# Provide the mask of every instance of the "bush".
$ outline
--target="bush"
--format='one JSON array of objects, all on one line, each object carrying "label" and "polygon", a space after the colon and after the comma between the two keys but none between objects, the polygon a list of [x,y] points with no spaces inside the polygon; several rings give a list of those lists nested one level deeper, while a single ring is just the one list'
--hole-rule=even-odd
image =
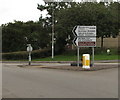
[{"label": "bush", "polygon": [[[19,51],[21,52],[17,52],[3,53],[2,55],[2,59],[5,60],[27,60],[28,58],[28,52],[26,51]],[[37,58],[42,58],[47,57],[51,55],[51,49],[45,49],[41,50],[36,50],[32,51],[32,53],[31,56],[32,54],[32,59]]]}]

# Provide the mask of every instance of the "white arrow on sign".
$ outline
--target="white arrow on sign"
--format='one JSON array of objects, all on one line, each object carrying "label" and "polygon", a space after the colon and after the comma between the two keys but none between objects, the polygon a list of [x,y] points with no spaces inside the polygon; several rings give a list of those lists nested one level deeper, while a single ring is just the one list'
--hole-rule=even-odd
[{"label": "white arrow on sign", "polygon": [[75,26],[72,31],[75,36],[96,36],[96,26]]}]

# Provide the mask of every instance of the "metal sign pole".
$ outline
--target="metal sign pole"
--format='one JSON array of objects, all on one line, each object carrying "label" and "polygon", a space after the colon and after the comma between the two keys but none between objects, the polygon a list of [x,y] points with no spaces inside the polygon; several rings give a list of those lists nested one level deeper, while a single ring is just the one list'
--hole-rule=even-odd
[{"label": "metal sign pole", "polygon": [[79,46],[77,49],[77,57],[78,55],[77,60],[77,65],[79,68]]},{"label": "metal sign pole", "polygon": [[54,4],[51,6],[53,6],[52,19],[52,60],[54,57]]},{"label": "metal sign pole", "polygon": [[29,65],[31,65],[31,52],[29,52]]},{"label": "metal sign pole", "polygon": [[28,48],[27,46],[28,56],[28,65],[31,65],[31,53],[33,49],[31,45],[32,44],[27,44]]},{"label": "metal sign pole", "polygon": [[94,68],[94,47],[92,47],[92,65]]}]

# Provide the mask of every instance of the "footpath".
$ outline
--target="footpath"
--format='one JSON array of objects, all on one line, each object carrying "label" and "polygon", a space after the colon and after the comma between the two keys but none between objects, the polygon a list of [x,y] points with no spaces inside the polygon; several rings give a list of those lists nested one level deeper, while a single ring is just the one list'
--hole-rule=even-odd
[{"label": "footpath", "polygon": [[[75,61],[32,61],[32,63],[73,63],[77,61]],[[96,61],[93,62],[97,63],[116,63],[120,62],[120,60],[100,60]],[[2,61],[2,63],[27,63],[29,61]]]},{"label": "footpath", "polygon": [[54,69],[66,70],[79,71],[95,71],[109,69],[114,68],[118,68],[118,60],[108,60],[110,61],[106,60],[107,61],[103,60],[105,61],[95,61],[94,66],[94,67],[89,68],[91,69],[83,69],[82,66],[77,67],[79,66],[71,66],[71,63],[75,63],[75,60],[74,62],[72,61],[56,62],[58,61],[52,62],[45,61],[47,62],[44,61],[44,62],[39,61],[35,62],[34,63],[33,61],[31,66],[27,65],[29,64],[25,65],[19,65],[19,67],[30,68],[39,68]]},{"label": "footpath", "polygon": [[28,61],[4,61],[1,63],[12,64],[17,64],[18,67],[27,68],[39,68],[54,69],[66,70],[79,71],[96,71],[106,69],[117,68],[119,67],[118,64],[119,66],[118,62],[120,61],[116,60],[104,60],[100,61],[95,61],[94,63],[94,67],[92,67],[89,69],[83,69],[82,66],[71,66],[71,63],[76,63],[76,61],[33,61],[31,62],[31,66],[28,65]]}]

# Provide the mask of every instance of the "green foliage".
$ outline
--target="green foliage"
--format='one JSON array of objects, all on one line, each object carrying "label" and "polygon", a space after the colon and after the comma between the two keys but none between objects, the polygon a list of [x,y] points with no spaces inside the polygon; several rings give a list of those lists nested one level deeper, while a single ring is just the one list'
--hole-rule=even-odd
[{"label": "green foliage", "polygon": [[[26,50],[27,43],[32,45],[34,50],[42,49],[51,47],[51,43],[52,25],[52,18],[54,15],[55,31],[55,39],[56,37],[55,44],[55,50],[56,54],[58,54],[64,52],[66,43],[67,44],[72,44],[72,41],[74,37],[72,30],[75,25],[93,25],[97,26],[97,37],[102,37],[101,42],[103,42],[104,37],[111,37],[109,36],[115,37],[118,35],[120,28],[120,19],[119,21],[120,15],[119,17],[120,9],[120,3],[116,2],[108,4],[100,3],[95,2],[95,3],[86,2],[82,3],[70,2],[63,2],[59,3],[55,2],[45,2],[45,5],[39,5],[39,3],[37,8],[41,11],[47,10],[48,14],[44,19],[41,15],[38,22],[28,21],[29,22],[14,21],[14,23],[10,23],[2,25],[3,29],[2,36],[2,41],[3,45],[2,51],[5,52],[24,51]],[[70,36],[69,40],[68,36]],[[101,47],[104,44],[100,43],[102,44]]]},{"label": "green foliage", "polygon": [[[19,51],[21,52],[17,52],[3,53],[2,55],[2,59],[5,60],[27,60],[28,58],[28,52],[26,51]],[[32,56],[32,59],[41,58],[47,57],[51,55],[51,50],[49,49],[41,49],[43,50],[38,50],[32,51],[32,55],[31,53]]]},{"label": "green foliage", "polygon": [[26,48],[27,44],[31,44],[32,45],[34,50],[42,48],[42,49],[48,46],[49,44],[50,38],[47,28],[43,26],[44,25],[40,22],[36,22],[30,21],[23,23],[25,22],[16,21],[13,23],[9,23],[2,26],[3,27],[2,36],[3,49],[2,50],[3,52],[7,52],[22,51],[26,50]]},{"label": "green foliage", "polygon": [[[97,26],[97,37],[101,37],[101,48],[103,45],[103,38],[113,36],[111,37],[115,37],[118,35],[120,27],[119,28],[120,21],[118,20],[119,16],[119,14],[118,16],[120,10],[119,9],[120,3],[116,2],[110,4],[100,3],[95,2],[95,3],[86,2],[84,3],[74,3],[76,2],[68,3],[62,3],[64,2],[58,4],[56,3],[47,3],[43,6],[41,7],[39,4],[38,7],[39,9],[42,8],[42,10],[46,10],[48,11],[48,15],[50,15],[49,20],[50,24],[52,22],[51,18],[52,16],[52,12],[54,9],[55,13],[56,14],[54,14],[56,22],[55,23],[55,30],[56,44],[56,48],[58,51],[62,51],[60,49],[64,50],[64,48],[60,48],[60,47],[64,47],[68,42],[66,40],[69,34],[70,35],[72,36],[71,40],[72,41],[74,36],[73,35],[71,31],[75,25],[93,25]],[[62,42],[59,42],[60,41]]]}]

